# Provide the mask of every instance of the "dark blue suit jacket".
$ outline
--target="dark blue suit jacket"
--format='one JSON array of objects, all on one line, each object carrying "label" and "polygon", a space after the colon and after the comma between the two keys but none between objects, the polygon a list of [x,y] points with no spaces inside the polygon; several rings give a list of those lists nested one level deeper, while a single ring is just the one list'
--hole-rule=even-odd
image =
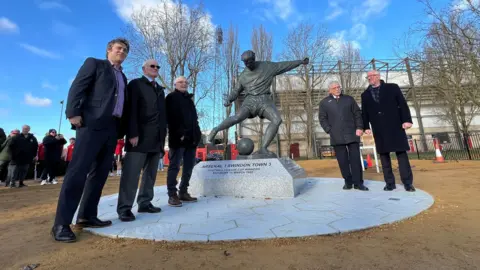
[{"label": "dark blue suit jacket", "polygon": [[[112,115],[114,108],[118,92],[115,74],[111,63],[107,60],[98,59],[90,57],[85,60],[71,86],[69,91],[66,108],[66,117],[69,118],[76,116],[81,116],[83,122],[82,127],[87,127],[96,130],[112,128],[113,119]],[[127,79],[123,74],[125,84],[124,99],[125,100],[122,118],[119,122],[118,131],[118,137],[122,139],[125,134],[125,116],[127,113],[127,97],[126,93]],[[76,128],[72,124],[72,129]]]}]

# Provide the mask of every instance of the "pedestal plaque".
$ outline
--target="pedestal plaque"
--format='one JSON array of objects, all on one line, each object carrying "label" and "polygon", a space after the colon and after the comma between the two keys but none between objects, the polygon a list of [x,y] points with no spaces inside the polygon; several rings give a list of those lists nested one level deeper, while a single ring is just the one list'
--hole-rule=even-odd
[{"label": "pedestal plaque", "polygon": [[295,181],[296,178],[301,178],[306,177],[304,169],[288,158],[274,158],[268,159],[231,160],[225,161],[213,161],[201,162],[194,167],[190,183],[189,191],[192,195],[205,196],[229,196],[259,198],[292,198],[297,195],[302,185],[303,181]]}]

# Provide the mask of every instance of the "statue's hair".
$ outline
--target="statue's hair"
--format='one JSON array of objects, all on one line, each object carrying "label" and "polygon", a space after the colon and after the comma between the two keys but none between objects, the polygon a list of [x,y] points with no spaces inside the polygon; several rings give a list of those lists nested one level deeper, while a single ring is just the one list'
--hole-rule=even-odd
[{"label": "statue's hair", "polygon": [[244,52],[243,52],[241,56],[241,60],[244,61],[248,59],[255,58],[255,54],[252,50],[248,50]]}]

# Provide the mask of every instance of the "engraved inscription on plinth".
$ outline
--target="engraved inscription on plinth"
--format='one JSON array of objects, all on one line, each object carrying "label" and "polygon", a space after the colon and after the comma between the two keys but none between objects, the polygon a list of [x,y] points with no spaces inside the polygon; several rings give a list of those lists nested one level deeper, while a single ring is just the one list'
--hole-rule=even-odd
[{"label": "engraved inscription on plinth", "polygon": [[291,159],[286,158],[274,159],[240,160],[214,161],[201,162],[195,166],[192,175],[190,182],[189,192],[195,195],[204,196],[229,196],[259,198],[292,198],[296,196],[299,190],[301,181],[295,184],[295,179],[305,177],[305,171]]}]

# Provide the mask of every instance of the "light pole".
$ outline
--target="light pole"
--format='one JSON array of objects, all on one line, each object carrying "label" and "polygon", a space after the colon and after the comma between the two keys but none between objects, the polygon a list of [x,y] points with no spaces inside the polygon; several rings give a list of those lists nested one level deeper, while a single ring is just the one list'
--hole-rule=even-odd
[{"label": "light pole", "polygon": [[58,134],[61,134],[61,130],[62,116],[63,110],[64,100],[60,101],[61,106],[60,115],[59,126],[58,130]]}]

